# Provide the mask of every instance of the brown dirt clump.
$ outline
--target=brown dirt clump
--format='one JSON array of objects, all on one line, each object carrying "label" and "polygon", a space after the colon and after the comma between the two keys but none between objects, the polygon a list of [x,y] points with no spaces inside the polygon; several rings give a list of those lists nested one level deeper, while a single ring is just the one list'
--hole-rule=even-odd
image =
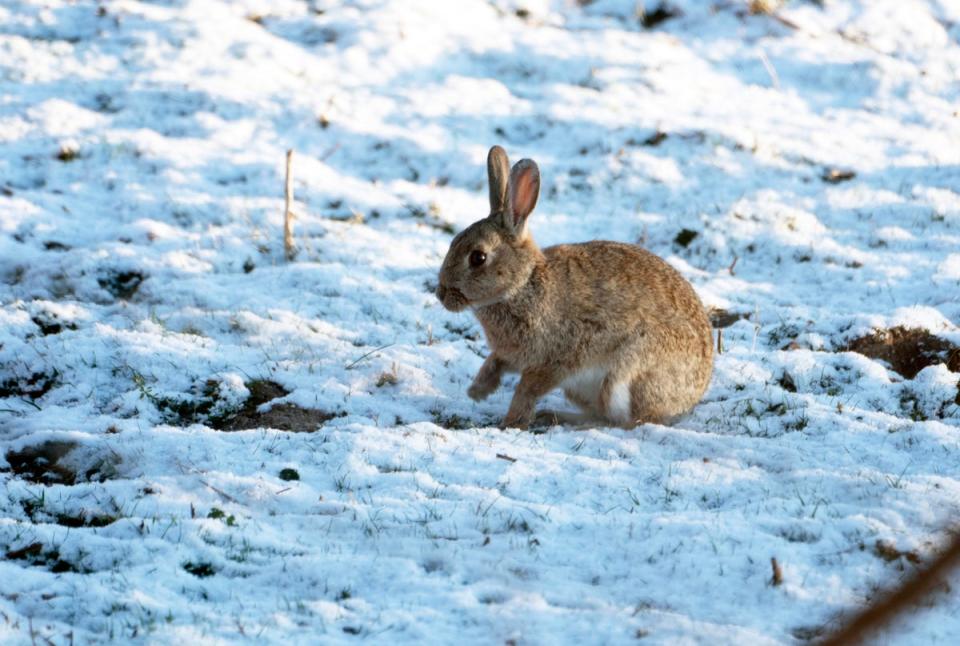
[{"label": "brown dirt clump", "polygon": [[318,426],[339,415],[322,410],[302,408],[293,404],[284,403],[275,405],[265,412],[261,413],[255,411],[252,415],[241,414],[232,420],[224,430],[241,430],[261,427],[294,432],[311,432],[316,430]]},{"label": "brown dirt clump", "polygon": [[910,329],[899,326],[889,329],[876,331],[869,335],[856,339],[841,349],[845,351],[853,351],[874,359],[879,359],[888,363],[892,369],[907,379],[913,379],[924,367],[944,363],[951,372],[960,372],[960,347],[925,330],[917,328]]},{"label": "brown dirt clump", "polygon": [[314,432],[317,427],[339,415],[323,410],[302,408],[294,404],[286,403],[275,404],[264,412],[257,411],[261,405],[288,395],[288,391],[275,382],[264,380],[257,380],[246,384],[251,393],[239,412],[220,421],[213,427],[219,430],[230,431],[244,430],[256,428],[268,428],[296,432]]},{"label": "brown dirt clump", "polygon": [[714,329],[721,329],[729,327],[740,320],[747,319],[751,316],[749,312],[733,312],[719,308],[711,308],[708,312],[708,316],[710,320],[711,324]]},{"label": "brown dirt clump", "polygon": [[101,451],[93,446],[83,447],[78,443],[70,440],[50,440],[34,445],[25,447],[19,451],[9,450],[4,456],[10,467],[0,469],[11,472],[24,480],[37,484],[51,485],[56,484],[73,485],[79,482],[101,482],[119,477],[117,467],[121,461],[120,456],[112,451]]},{"label": "brown dirt clump", "polygon": [[892,543],[882,540],[877,540],[874,546],[874,553],[877,557],[889,562],[896,561],[903,558],[915,565],[920,563],[921,559],[918,553],[914,550],[910,550],[906,551],[897,549]]},{"label": "brown dirt clump", "polygon": [[61,484],[72,485],[77,481],[77,472],[72,468],[61,464],[61,460],[77,446],[76,442],[64,441],[50,441],[42,444],[27,447],[19,451],[9,451],[5,457],[10,466],[9,470],[28,481],[40,484]]}]

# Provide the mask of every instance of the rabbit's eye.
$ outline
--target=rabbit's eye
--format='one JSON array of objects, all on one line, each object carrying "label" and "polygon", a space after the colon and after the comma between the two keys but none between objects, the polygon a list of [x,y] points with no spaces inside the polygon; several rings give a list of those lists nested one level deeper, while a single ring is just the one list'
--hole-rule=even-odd
[{"label": "rabbit's eye", "polygon": [[483,251],[479,250],[474,250],[470,253],[469,260],[469,264],[473,267],[478,267],[482,265],[486,262],[487,256]]}]

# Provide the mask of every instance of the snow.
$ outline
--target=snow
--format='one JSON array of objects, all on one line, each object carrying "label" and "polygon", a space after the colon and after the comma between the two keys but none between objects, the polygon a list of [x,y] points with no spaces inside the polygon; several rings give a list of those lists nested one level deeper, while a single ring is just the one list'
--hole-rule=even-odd
[{"label": "snow", "polygon": [[[960,514],[960,376],[937,364],[907,379],[884,362],[843,350],[854,338],[903,325],[960,345],[960,7],[939,0],[792,0],[771,16],[749,15],[746,2],[673,1],[680,14],[648,30],[639,25],[634,0],[311,1],[191,0],[82,2],[26,0],[0,6],[0,546],[0,639],[3,643],[141,641],[161,644],[258,642],[527,643],[790,644],[811,639],[934,555]],[[530,229],[541,246],[599,238],[641,243],[683,272],[707,304],[742,316],[725,328],[710,390],[693,413],[671,427],[499,430],[515,379],[480,404],[465,394],[488,349],[474,318],[445,312],[431,292],[451,235],[486,213],[485,155],[494,143],[539,162],[544,187]],[[258,379],[276,382],[288,392],[271,406],[297,406],[334,415],[313,432],[215,430],[205,415],[172,416],[168,402],[201,402],[210,383],[218,394],[209,416],[238,410]],[[960,637],[960,597],[943,594],[888,634],[892,644],[954,644]],[[15,472],[16,454],[41,447],[66,447],[56,466],[77,475],[71,484]],[[282,237],[285,150],[294,149],[296,261],[285,262]],[[782,567],[783,584],[771,585],[771,557]],[[683,228],[698,233],[685,247],[674,241]],[[887,560],[878,541],[905,555]],[[566,406],[555,392],[541,406]]]}]

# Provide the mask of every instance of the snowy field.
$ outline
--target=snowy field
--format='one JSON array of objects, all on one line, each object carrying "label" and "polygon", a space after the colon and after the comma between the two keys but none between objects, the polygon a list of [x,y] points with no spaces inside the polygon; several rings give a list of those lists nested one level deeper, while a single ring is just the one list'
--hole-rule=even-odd
[{"label": "snowy field", "polygon": [[[56,1],[0,2],[0,557],[0,643],[12,644],[160,643],[564,643],[799,644],[822,638],[851,612],[937,555],[960,512],[960,5],[950,0],[791,0],[769,15],[744,0],[673,0],[639,18],[634,0]],[[451,235],[487,213],[485,155],[493,143],[540,163],[544,191],[529,226],[540,245],[599,238],[639,243],[668,260],[692,282],[723,332],[713,380],[702,404],[672,427],[498,430],[516,379],[479,405],[464,394],[488,349],[473,316],[446,312],[431,292]],[[891,644],[958,644],[960,636],[960,574],[951,585],[886,637]],[[296,260],[283,259],[284,156],[293,148]],[[564,407],[557,392],[541,405]]]}]

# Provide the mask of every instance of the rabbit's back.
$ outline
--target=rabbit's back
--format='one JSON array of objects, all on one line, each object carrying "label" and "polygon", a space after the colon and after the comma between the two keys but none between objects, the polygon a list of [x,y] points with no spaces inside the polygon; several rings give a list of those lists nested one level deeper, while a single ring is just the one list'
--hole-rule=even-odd
[{"label": "rabbit's back", "polygon": [[710,336],[710,326],[702,304],[689,282],[664,260],[639,246],[607,241],[592,241],[583,243],[557,245],[543,250],[552,278],[562,291],[563,296],[558,302],[567,315],[572,317],[596,311],[608,325],[631,327],[640,320],[676,327],[695,337]]}]

